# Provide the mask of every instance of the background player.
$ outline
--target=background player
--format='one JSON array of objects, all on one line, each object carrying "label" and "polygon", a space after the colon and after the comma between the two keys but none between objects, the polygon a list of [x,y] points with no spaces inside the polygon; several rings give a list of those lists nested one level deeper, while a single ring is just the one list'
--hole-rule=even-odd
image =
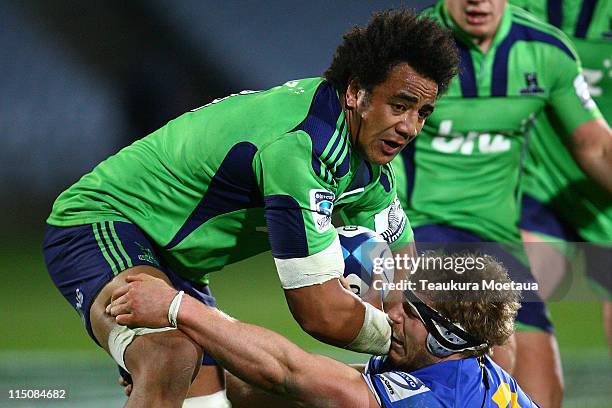
[{"label": "background player", "polygon": [[[439,2],[427,13],[454,31],[461,58],[459,80],[451,85],[448,95],[440,100],[435,113],[428,122],[420,138],[402,153],[402,160],[395,160],[394,165],[401,189],[398,193],[414,227],[416,242],[460,242],[472,248],[484,240],[507,244],[508,248],[493,248],[515,279],[531,280],[526,257],[521,248],[518,224],[520,213],[520,178],[523,152],[531,118],[544,109],[550,110],[558,119],[573,142],[572,150],[589,175],[602,184],[609,183],[612,166],[609,128],[599,119],[600,114],[586,91],[574,85],[582,78],[579,60],[565,36],[555,28],[539,21],[524,11],[506,4],[504,0],[448,0]],[[562,398],[562,374],[555,337],[543,303],[537,298],[523,302],[517,318],[516,355],[506,353],[505,367],[514,367],[513,373],[524,389],[544,407],[560,406]],[[497,351],[496,358],[505,356]],[[491,250],[491,245],[486,245],[485,251]]]},{"label": "background player", "polygon": [[[590,179],[575,162],[567,145],[570,141],[565,133],[555,124],[554,117],[550,118],[544,112],[538,116],[532,129],[522,185],[523,195],[521,225],[524,242],[559,241],[586,241],[591,243],[586,261],[587,273],[601,289],[606,299],[604,303],[604,323],[609,345],[612,350],[612,303],[610,299],[612,288],[612,256],[610,249],[612,245],[612,195]],[[612,16],[612,4],[608,1],[580,1],[542,0],[526,1],[510,0],[514,4],[523,7],[538,17],[557,27],[570,37],[583,64],[586,83],[605,120],[609,123],[612,118],[612,34],[610,23]],[[542,244],[526,246],[534,274],[548,294],[554,289],[566,268],[564,256],[559,254],[554,245],[542,257]]]},{"label": "background player", "polygon": [[[266,391],[284,396],[310,407],[436,407],[451,406],[474,407],[536,406],[508,374],[485,355],[493,345],[503,344],[513,331],[513,320],[519,307],[517,291],[474,290],[471,298],[461,291],[408,290],[392,294],[402,300],[388,311],[393,330],[392,346],[388,356],[371,358],[362,374],[353,368],[326,357],[307,353],[284,338],[266,329],[240,322],[185,295],[178,311],[178,326],[222,363],[231,372],[245,381]],[[112,304],[106,309],[122,324],[156,327],[162,327],[168,324],[169,305],[178,292],[161,280],[145,275],[136,275],[129,278],[130,283],[114,291]],[[500,284],[510,283],[506,270],[490,257],[481,257],[482,266],[461,274],[432,260],[437,256],[430,253],[431,268],[418,270],[410,279],[414,283],[425,280],[432,284],[454,281],[469,282],[494,281]],[[252,389],[240,387],[240,393],[234,393],[236,406],[288,406],[286,401],[271,399]],[[475,256],[462,253],[462,258]]]},{"label": "background player", "polygon": [[343,269],[342,255],[331,219],[334,206],[347,221],[372,228],[386,236],[393,249],[411,248],[412,231],[395,195],[395,181],[389,163],[409,141],[415,137],[456,71],[457,56],[450,35],[430,20],[417,18],[413,13],[401,10],[376,14],[366,28],[353,28],[338,48],[325,77],[293,81],[264,92],[247,92],[217,101],[182,116],[100,164],[58,198],[49,217],[45,240],[45,260],[54,283],[82,316],[89,335],[132,375],[135,384],[127,406],[177,406],[183,401],[193,377],[200,373],[189,395],[212,394],[189,402],[209,406],[227,406],[221,373],[213,365],[200,368],[201,348],[181,332],[168,327],[155,330],[118,326],[104,311],[113,290],[122,285],[129,275],[141,273],[157,276],[208,305],[215,305],[208,287],[207,273],[271,248],[292,315],[308,333],[328,343],[379,355],[389,350],[391,332],[384,313],[345,291],[337,280]]}]

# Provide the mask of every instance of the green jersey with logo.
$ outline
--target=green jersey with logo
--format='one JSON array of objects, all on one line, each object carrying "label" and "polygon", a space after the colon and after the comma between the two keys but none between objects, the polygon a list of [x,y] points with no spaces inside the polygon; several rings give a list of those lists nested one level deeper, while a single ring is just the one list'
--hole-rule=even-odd
[{"label": "green jersey with logo", "polygon": [[433,114],[429,117],[416,141],[402,152],[401,160],[394,160],[393,164],[400,181],[398,195],[414,227],[429,224],[443,224],[468,230],[488,240],[503,242],[515,242],[520,239],[518,225],[520,211],[520,178],[527,135],[534,115],[546,108],[554,112],[568,132],[599,114],[591,99],[583,96],[580,63],[569,41],[559,30],[538,20],[517,7],[507,6],[492,45],[486,54],[457,26],[447,12],[441,1],[425,12],[454,31],[460,54],[460,72],[458,80],[453,81],[447,94],[440,98]]},{"label": "green jersey with logo", "polygon": [[[274,257],[281,260],[306,260],[328,248],[338,239],[331,222],[332,212],[339,211],[346,222],[371,228],[382,234],[394,248],[412,241],[412,230],[396,198],[394,174],[390,165],[380,166],[369,164],[360,158],[351,145],[346,120],[335,89],[321,78],[291,81],[266,91],[246,91],[214,102],[183,115],[104,161],[58,197],[47,223],[56,226],[70,226],[105,221],[125,221],[133,223],[149,236],[166,262],[179,274],[191,280],[205,282],[207,273],[221,269],[225,265],[271,249]],[[284,263],[300,270],[300,263]]]},{"label": "green jersey with logo", "polygon": [[[533,132],[525,167],[523,186],[524,192],[550,207],[578,232],[583,239],[594,242],[612,242],[612,197],[584,174],[573,159],[567,147],[569,140],[569,134],[560,129],[554,117],[550,117],[544,113],[538,116]],[[590,93],[607,121],[612,121],[612,13],[612,2],[603,0],[595,1],[532,0],[526,1],[511,0],[516,4],[563,30],[572,40],[584,66],[584,74]]]}]

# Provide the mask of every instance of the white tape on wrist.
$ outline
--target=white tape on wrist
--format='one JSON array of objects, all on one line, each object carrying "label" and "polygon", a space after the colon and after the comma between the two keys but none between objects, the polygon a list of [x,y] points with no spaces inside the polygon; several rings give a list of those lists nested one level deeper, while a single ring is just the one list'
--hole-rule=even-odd
[{"label": "white tape on wrist", "polygon": [[390,322],[387,314],[368,303],[365,303],[365,315],[363,325],[357,337],[346,347],[354,351],[377,355],[383,355],[389,353],[392,332]]},{"label": "white tape on wrist", "polygon": [[172,301],[169,307],[168,312],[168,321],[171,326],[175,328],[177,327],[177,319],[178,313],[184,292],[185,291],[179,291]]}]

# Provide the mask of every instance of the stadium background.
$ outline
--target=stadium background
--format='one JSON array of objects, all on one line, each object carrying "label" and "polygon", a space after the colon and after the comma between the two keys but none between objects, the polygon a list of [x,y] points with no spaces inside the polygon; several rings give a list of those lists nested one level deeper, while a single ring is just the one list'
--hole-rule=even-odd
[{"label": "stadium background", "polygon": [[[263,89],[292,79],[322,74],[343,32],[353,25],[365,23],[373,10],[394,6],[400,2],[330,1],[289,2],[276,0],[236,1],[169,0],[84,2],[65,0],[2,2],[0,6],[0,187],[1,232],[0,239],[0,328],[0,406],[119,407],[124,399],[116,382],[116,370],[110,360],[87,337],[76,314],[53,287],[45,271],[40,246],[45,219],[55,196],[105,157],[189,109],[243,89]],[[601,326],[601,312],[597,302],[558,301],[550,304],[563,358],[567,388],[566,407],[607,407],[612,399],[612,369]],[[363,361],[365,357],[327,347],[303,334],[288,313],[269,253],[230,267],[212,277],[213,290],[222,309],[243,320],[274,329],[311,351],[325,353],[347,361]],[[44,389],[67,389],[67,400],[54,402],[8,400],[8,389]],[[420,9],[431,1],[404,1],[406,5]]]}]

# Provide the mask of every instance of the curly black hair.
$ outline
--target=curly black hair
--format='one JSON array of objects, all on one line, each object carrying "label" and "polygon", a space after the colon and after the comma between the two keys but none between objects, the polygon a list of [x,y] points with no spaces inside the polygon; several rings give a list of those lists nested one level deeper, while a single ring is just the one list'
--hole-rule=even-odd
[{"label": "curly black hair", "polygon": [[369,92],[377,85],[384,82],[390,70],[397,64],[406,62],[419,74],[435,82],[438,87],[438,97],[447,90],[450,80],[456,75],[459,56],[451,33],[429,18],[417,15],[414,11],[406,9],[396,9],[374,13],[367,27],[355,27],[343,36],[343,41],[336,50],[331,64],[324,74],[326,80],[340,91],[345,93],[351,80],[355,80],[359,86]]}]

